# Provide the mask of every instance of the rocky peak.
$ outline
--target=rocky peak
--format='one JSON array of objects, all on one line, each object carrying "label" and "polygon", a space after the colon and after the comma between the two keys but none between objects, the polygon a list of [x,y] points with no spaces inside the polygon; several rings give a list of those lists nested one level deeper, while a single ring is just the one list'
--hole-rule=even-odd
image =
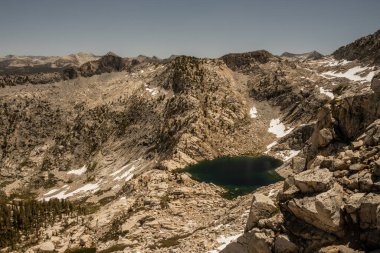
[{"label": "rocky peak", "polygon": [[251,67],[252,64],[263,64],[275,58],[272,54],[265,50],[260,50],[256,51],[243,53],[234,53],[225,55],[221,57],[221,58],[229,68],[235,71],[242,71],[246,70]]},{"label": "rocky peak", "polygon": [[282,54],[281,53],[281,57],[292,58],[294,58],[304,60],[317,60],[322,58],[323,56],[324,55],[314,50],[310,52],[297,54],[293,53],[285,52]]},{"label": "rocky peak", "polygon": [[104,73],[117,72],[122,71],[125,67],[125,63],[124,59],[111,52],[110,52],[96,60],[87,62],[82,65],[78,68],[74,67],[66,68],[63,72],[63,79],[71,79],[75,78],[79,76],[89,77],[94,75],[98,75]]},{"label": "rocky peak", "polygon": [[107,52],[104,56],[109,56],[120,57],[118,55],[111,51]]},{"label": "rocky peak", "polygon": [[194,57],[184,56],[179,56],[174,58],[169,68],[171,72],[169,76],[168,85],[170,85],[173,91],[176,93],[183,91],[198,84],[202,83],[204,72],[205,71],[202,67],[202,60]]},{"label": "rocky peak", "polygon": [[338,49],[332,54],[337,60],[344,59],[351,61],[354,60],[358,60],[364,62],[368,64],[373,64],[380,65],[380,29],[378,31],[370,35],[361,38],[345,46],[343,46]]}]

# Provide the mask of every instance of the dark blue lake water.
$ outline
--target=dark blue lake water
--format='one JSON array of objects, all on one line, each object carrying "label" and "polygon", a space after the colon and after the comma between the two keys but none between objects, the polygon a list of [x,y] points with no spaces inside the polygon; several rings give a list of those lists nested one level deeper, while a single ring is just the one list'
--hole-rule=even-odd
[{"label": "dark blue lake water", "polygon": [[281,165],[282,161],[269,156],[259,156],[257,157],[223,157],[212,160],[206,160],[194,165],[188,167],[182,170],[183,171],[190,173],[192,178],[198,181],[216,184],[226,189],[227,193],[223,197],[232,198],[249,193],[260,187],[274,183],[283,179],[283,178],[276,173],[275,169]]}]

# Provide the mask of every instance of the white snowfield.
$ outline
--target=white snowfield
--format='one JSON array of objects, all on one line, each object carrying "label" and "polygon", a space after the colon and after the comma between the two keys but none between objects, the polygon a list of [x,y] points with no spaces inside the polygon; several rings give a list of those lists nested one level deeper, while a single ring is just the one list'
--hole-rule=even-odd
[{"label": "white snowfield", "polygon": [[340,72],[330,71],[324,72],[320,75],[328,79],[330,79],[338,77],[342,78],[343,77],[353,81],[360,82],[370,82],[375,74],[375,71],[371,71],[365,76],[361,76],[360,74],[364,71],[368,70],[372,70],[375,68],[371,67],[363,67],[357,66],[350,69],[349,69],[345,72]]},{"label": "white snowfield", "polygon": [[[114,174],[113,176],[115,176],[114,178],[113,180],[115,181],[116,180],[120,180],[125,179],[125,181],[129,181],[133,176],[133,173],[132,172],[137,168],[134,166],[132,166],[132,168],[126,171],[120,175],[118,176],[116,176],[119,173]],[[122,171],[120,169],[119,174]]]},{"label": "white snowfield", "polygon": [[296,156],[300,153],[300,150],[285,150],[277,152],[277,154],[283,161],[287,161]]},{"label": "white snowfield", "polygon": [[267,151],[271,150],[272,147],[278,144],[277,141],[275,141],[266,146],[267,150]]},{"label": "white snowfield", "polygon": [[214,250],[208,251],[208,253],[217,253],[221,251],[230,243],[237,240],[242,234],[239,234],[235,235],[226,237],[224,236],[223,235],[217,238],[218,243],[222,244],[218,247],[218,248]]},{"label": "white snowfield", "polygon": [[342,66],[347,64],[351,62],[352,61],[343,60],[339,60],[339,61],[332,58],[333,59],[329,59],[325,61],[323,61],[319,62],[326,66]]},{"label": "white snowfield", "polygon": [[278,119],[272,119],[270,123],[270,127],[268,128],[268,132],[273,133],[278,138],[280,138],[290,133],[293,129],[294,128],[291,128],[287,129],[285,125],[277,118]]},{"label": "white snowfield", "polygon": [[334,99],[334,95],[331,91],[327,90],[326,90],[322,87],[319,88],[321,94],[323,94],[327,96],[332,99]]},{"label": "white snowfield", "polygon": [[44,194],[44,196],[53,194],[54,193],[60,190],[58,189],[53,189],[48,192]]},{"label": "white snowfield", "polygon": [[[73,196],[79,193],[85,192],[89,192],[94,193],[99,189],[99,184],[101,183],[101,179],[99,182],[95,183],[89,183],[71,192],[68,192],[68,188],[67,190],[63,190],[56,194],[51,196],[46,197],[42,198],[46,201],[47,201],[54,198],[61,199],[65,199]],[[67,187],[63,187],[61,188],[65,188]],[[44,194],[47,195],[49,194]]]},{"label": "white snowfield", "polygon": [[[126,182],[133,178],[134,174],[133,172],[139,168],[138,163],[139,159],[126,164],[119,169],[109,174],[106,178],[102,179],[95,183],[88,183],[81,186],[76,185],[74,188],[70,185],[65,185],[60,188],[54,189],[49,190],[47,193],[43,194],[42,200],[48,201],[53,198],[61,199],[65,199],[81,193],[94,193],[99,190],[101,185],[106,185],[114,181],[122,181]],[[70,174],[81,175],[87,171],[87,167],[83,166],[82,168],[75,170],[70,171],[66,174]],[[112,189],[116,189],[122,186],[117,182],[111,184],[113,185]]]},{"label": "white snowfield", "polygon": [[70,174],[81,175],[87,171],[87,166],[85,165],[79,169],[68,171],[67,174]]},{"label": "white snowfield", "polygon": [[250,110],[249,113],[251,118],[257,118],[257,108],[253,106]]}]

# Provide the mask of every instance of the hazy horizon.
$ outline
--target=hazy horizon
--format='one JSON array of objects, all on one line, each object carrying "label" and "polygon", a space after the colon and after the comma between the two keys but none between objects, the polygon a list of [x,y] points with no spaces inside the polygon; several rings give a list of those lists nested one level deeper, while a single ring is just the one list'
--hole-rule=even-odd
[{"label": "hazy horizon", "polygon": [[193,1],[172,0],[160,1],[126,1],[114,0],[104,1],[96,0],[64,1],[32,0],[28,1],[14,0],[1,0],[0,5],[0,56],[12,55],[61,56],[81,52],[103,55],[109,51],[124,57],[131,57],[142,55],[166,58],[172,55],[189,55],[200,57],[216,58],[228,53],[234,53],[252,51],[263,49],[278,55],[284,52],[301,53],[315,50],[323,54],[331,54],[334,50],[363,36],[371,34],[380,29],[380,20],[377,15],[380,8],[380,1],[374,0],[357,1],[353,0],[325,0],[316,2],[296,0],[288,1],[218,1],[214,0],[204,1],[197,0]]}]

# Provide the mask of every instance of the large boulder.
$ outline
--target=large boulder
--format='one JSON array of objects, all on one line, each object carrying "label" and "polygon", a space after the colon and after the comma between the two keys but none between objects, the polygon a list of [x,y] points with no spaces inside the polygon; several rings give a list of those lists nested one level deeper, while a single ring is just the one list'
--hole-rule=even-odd
[{"label": "large boulder", "polygon": [[342,224],[343,220],[340,210],[344,203],[343,201],[344,195],[343,188],[339,184],[335,184],[333,188],[326,192],[319,194],[314,197],[305,197],[301,199],[294,199],[288,202],[288,206],[289,210],[298,218],[326,232],[334,234],[338,236],[342,236],[343,230]]},{"label": "large boulder", "polygon": [[280,235],[276,237],[274,244],[274,249],[275,253],[298,253],[299,251],[299,247],[294,243],[290,241],[287,235]]},{"label": "large boulder", "polygon": [[333,245],[325,247],[324,247],[319,250],[318,253],[364,253],[364,251],[352,249],[345,245]]},{"label": "large boulder", "polygon": [[243,253],[271,253],[271,250],[275,236],[275,234],[272,230],[268,229],[259,229],[255,228],[250,231],[244,234],[238,238],[236,242],[231,243],[224,248],[220,253],[238,253],[236,252]]},{"label": "large boulder", "polygon": [[[361,198],[359,212],[360,228],[363,229],[375,229],[380,230],[380,195],[371,193],[365,196],[366,197]],[[380,242],[380,237],[379,240]]]},{"label": "large boulder", "polygon": [[272,200],[272,199],[265,195],[259,193],[255,193],[257,194],[254,194],[248,219],[246,226],[245,231],[249,231],[250,230],[257,225],[257,224],[261,219],[265,219],[271,217],[278,209]]},{"label": "large boulder", "polygon": [[378,159],[374,162],[373,174],[376,176],[380,176],[380,158]]},{"label": "large boulder", "polygon": [[332,183],[333,173],[331,172],[327,169],[320,169],[314,168],[316,169],[307,170],[298,174],[294,176],[294,183],[297,188],[302,192],[304,193],[321,192],[327,191],[330,187]]}]

